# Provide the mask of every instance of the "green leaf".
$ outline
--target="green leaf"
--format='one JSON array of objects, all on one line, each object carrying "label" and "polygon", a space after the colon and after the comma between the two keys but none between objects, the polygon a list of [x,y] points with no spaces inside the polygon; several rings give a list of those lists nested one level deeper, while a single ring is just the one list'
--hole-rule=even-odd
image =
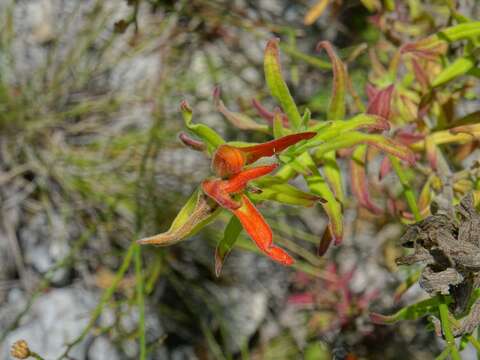
[{"label": "green leaf", "polygon": [[201,139],[202,139],[207,146],[208,154],[212,154],[219,145],[225,143],[224,139],[216,132],[214,130],[203,124],[193,124],[192,119],[192,110],[188,104],[186,100],[181,102],[181,111],[186,127]]},{"label": "green leaf", "polygon": [[273,121],[273,134],[275,139],[285,136],[286,134],[285,130],[283,126],[282,116],[280,112],[279,111],[275,111]]},{"label": "green leaf", "polygon": [[162,246],[166,246],[174,244],[186,239],[196,233],[211,222],[221,211],[220,207],[207,199],[207,198],[198,188],[191,196],[179,212],[169,228],[166,232],[150,237],[144,238],[136,241],[140,244],[148,244]]},{"label": "green leaf", "polygon": [[324,164],[323,167],[325,176],[327,180],[334,192],[338,200],[342,203],[344,203],[345,199],[344,193],[342,185],[342,177],[341,172],[336,159],[336,155],[335,151],[331,151],[324,154],[322,158]]},{"label": "green leaf", "polygon": [[329,218],[330,222],[329,226],[331,233],[335,239],[335,243],[338,244],[342,241],[343,235],[343,219],[341,203],[337,200],[334,194],[318,170],[313,160],[308,152],[304,152],[296,158],[303,166],[311,171],[311,175],[304,177],[311,192],[322,197],[326,202],[322,203],[322,205]]},{"label": "green leaf", "polygon": [[239,129],[244,130],[253,130],[268,133],[268,126],[256,122],[248,116],[244,114],[237,112],[230,111],[224,104],[220,97],[220,90],[218,86],[214,92],[213,99],[214,97],[214,104],[217,109],[231,124]]},{"label": "green leaf", "polygon": [[263,191],[260,193],[253,193],[249,196],[255,200],[259,201],[266,200],[270,200],[290,205],[308,207],[313,206],[317,201],[321,201],[323,199],[316,195],[302,191],[294,186],[284,182],[280,179],[274,176],[266,176],[253,182],[254,185],[259,187]]},{"label": "green leaf", "polygon": [[287,85],[283,78],[280,64],[278,39],[271,39],[266,45],[264,57],[264,70],[267,84],[271,93],[280,104],[283,110],[288,117],[292,125],[293,129],[298,130],[302,122],[300,114],[287,86]]},{"label": "green leaf", "polygon": [[377,324],[392,324],[402,320],[415,320],[423,316],[437,314],[440,301],[438,297],[434,297],[403,308],[397,312],[391,315],[384,315],[376,313],[371,313],[370,316],[371,321]]},{"label": "green leaf", "polygon": [[234,216],[232,216],[229,221],[224,231],[223,237],[218,244],[215,251],[215,274],[219,278],[225,259],[231,251],[241,232],[243,228],[239,220]]},{"label": "green leaf", "polygon": [[446,83],[460,76],[465,74],[474,67],[475,61],[473,58],[474,57],[466,56],[457,59],[440,72],[435,78],[432,82],[432,87],[437,87]]},{"label": "green leaf", "polygon": [[360,144],[368,144],[411,164],[415,163],[415,154],[407,147],[390,139],[378,134],[368,134],[352,131],[331,139],[330,141],[322,143],[316,146],[316,149],[313,157],[320,160],[327,153],[333,150],[337,150],[343,148],[348,148]]},{"label": "green leaf", "polygon": [[333,89],[327,113],[328,120],[339,120],[344,119],[345,113],[345,100],[347,75],[345,66],[333,49],[332,45],[327,41],[322,41],[317,46],[317,50],[323,48],[327,53],[332,63],[333,73]]},{"label": "green leaf", "polygon": [[306,108],[302,117],[302,128],[306,129],[308,126],[311,120],[311,111],[307,108]]}]

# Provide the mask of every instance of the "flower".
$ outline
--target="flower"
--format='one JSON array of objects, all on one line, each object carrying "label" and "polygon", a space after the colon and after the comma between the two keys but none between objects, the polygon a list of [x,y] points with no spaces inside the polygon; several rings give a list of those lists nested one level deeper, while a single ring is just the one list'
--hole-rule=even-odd
[{"label": "flower", "polygon": [[[250,181],[268,174],[278,168],[276,164],[244,168],[263,157],[271,156],[302,140],[311,138],[317,133],[313,132],[305,132],[286,136],[264,143],[246,147],[237,147],[226,144],[219,145],[212,158],[212,169],[218,177],[207,179],[203,181],[201,186],[204,193],[222,207],[228,210],[237,217],[244,229],[256,244],[260,250],[272,259],[284,265],[291,265],[295,260],[283,249],[273,244],[273,232],[263,217],[250,200],[244,193]],[[239,197],[238,201],[235,197]]]},{"label": "flower", "polygon": [[[225,143],[218,145],[213,153],[211,167],[215,175],[202,181],[200,188],[201,192],[193,195],[178,215],[167,232],[136,241],[141,244],[150,244],[163,246],[173,244],[191,235],[212,220],[218,209],[222,208],[231,212],[238,220],[243,228],[262,252],[274,260],[284,265],[291,265],[295,260],[283,249],[273,244],[273,234],[271,228],[246,194],[249,182],[271,173],[277,168],[277,164],[250,166],[259,159],[275,155],[300,141],[312,138],[317,132],[304,132],[289,135],[267,142],[250,146],[235,146]],[[198,149],[203,148],[184,135],[180,139],[189,146]],[[220,269],[222,260],[220,256],[216,256],[216,269]]]}]

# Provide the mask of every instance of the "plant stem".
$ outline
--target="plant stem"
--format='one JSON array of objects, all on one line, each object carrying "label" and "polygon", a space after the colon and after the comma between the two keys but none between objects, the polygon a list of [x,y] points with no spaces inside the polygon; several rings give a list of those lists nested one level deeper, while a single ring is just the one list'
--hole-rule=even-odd
[{"label": "plant stem", "polygon": [[139,338],[140,354],[139,359],[144,360],[146,357],[146,350],[145,327],[145,316],[144,293],[144,278],[142,268],[141,248],[138,244],[134,245],[135,249],[135,265],[136,283],[137,299],[137,303],[139,314]]},{"label": "plant stem", "polygon": [[421,217],[419,209],[417,204],[415,195],[407,177],[406,178],[405,173],[402,167],[399,159],[393,156],[389,156],[389,158],[393,168],[397,175],[403,188],[403,192],[408,205],[410,209],[413,214],[416,221],[420,221]]},{"label": "plant stem", "polygon": [[440,318],[443,332],[449,349],[450,349],[452,358],[454,360],[461,360],[461,358],[455,343],[455,340],[450,326],[448,306],[443,295],[439,295],[442,302],[439,305]]},{"label": "plant stem", "polygon": [[132,243],[129,247],[121,265],[115,276],[113,281],[109,288],[105,290],[102,296],[100,301],[94,310],[91,317],[89,322],[80,335],[67,345],[67,349],[56,359],[60,360],[67,357],[71,349],[78,344],[84,339],[100,316],[106,304],[110,300],[129,267],[134,253],[135,247],[138,246],[136,243]]}]

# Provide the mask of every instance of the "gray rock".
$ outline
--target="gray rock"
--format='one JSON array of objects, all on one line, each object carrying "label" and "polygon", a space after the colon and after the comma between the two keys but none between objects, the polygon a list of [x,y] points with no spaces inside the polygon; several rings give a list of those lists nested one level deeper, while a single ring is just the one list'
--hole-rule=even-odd
[{"label": "gray rock", "polygon": [[[33,305],[28,314],[21,323],[21,325],[11,332],[0,349],[0,358],[7,359],[9,348],[15,341],[22,339],[26,340],[32,350],[38,353],[46,359],[55,359],[65,350],[65,344],[74,339],[79,335],[88,323],[90,313],[97,301],[97,295],[79,288],[64,288],[53,290],[41,296]],[[70,354],[73,358],[82,359],[86,357],[88,339],[85,340],[73,348]]]}]

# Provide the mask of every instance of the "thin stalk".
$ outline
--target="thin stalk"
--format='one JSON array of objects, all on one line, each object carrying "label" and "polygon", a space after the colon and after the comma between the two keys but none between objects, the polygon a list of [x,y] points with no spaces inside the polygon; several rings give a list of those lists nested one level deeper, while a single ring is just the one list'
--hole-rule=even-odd
[{"label": "thin stalk", "polygon": [[408,205],[410,209],[413,214],[416,221],[420,221],[421,217],[419,209],[417,204],[416,197],[407,177],[406,178],[405,173],[402,167],[399,159],[393,156],[389,156],[389,158],[393,168],[397,175],[403,188],[403,192]]},{"label": "thin stalk", "polygon": [[129,247],[121,265],[117,272],[113,281],[109,288],[105,290],[102,296],[100,301],[94,310],[92,314],[89,322],[80,335],[67,345],[65,350],[56,360],[60,360],[68,357],[68,355],[72,348],[84,340],[84,339],[96,322],[100,316],[105,306],[110,300],[117,288],[120,282],[123,278],[131,263],[134,252],[136,247],[136,243],[132,243]]},{"label": "thin stalk", "polygon": [[136,288],[137,303],[139,314],[139,326],[138,330],[139,332],[140,360],[145,360],[146,356],[146,348],[145,325],[145,314],[144,291],[144,277],[142,267],[141,247],[138,244],[134,245],[135,251],[135,256],[134,260],[135,264]]},{"label": "thin stalk", "polygon": [[439,356],[436,357],[435,360],[443,360],[447,358],[450,353],[451,349],[448,347],[446,347]]},{"label": "thin stalk", "polygon": [[455,340],[450,326],[448,306],[444,296],[440,295],[441,302],[439,305],[439,310],[442,329],[447,343],[449,348],[451,352],[451,356],[453,360],[461,360],[461,358],[455,343]]}]

